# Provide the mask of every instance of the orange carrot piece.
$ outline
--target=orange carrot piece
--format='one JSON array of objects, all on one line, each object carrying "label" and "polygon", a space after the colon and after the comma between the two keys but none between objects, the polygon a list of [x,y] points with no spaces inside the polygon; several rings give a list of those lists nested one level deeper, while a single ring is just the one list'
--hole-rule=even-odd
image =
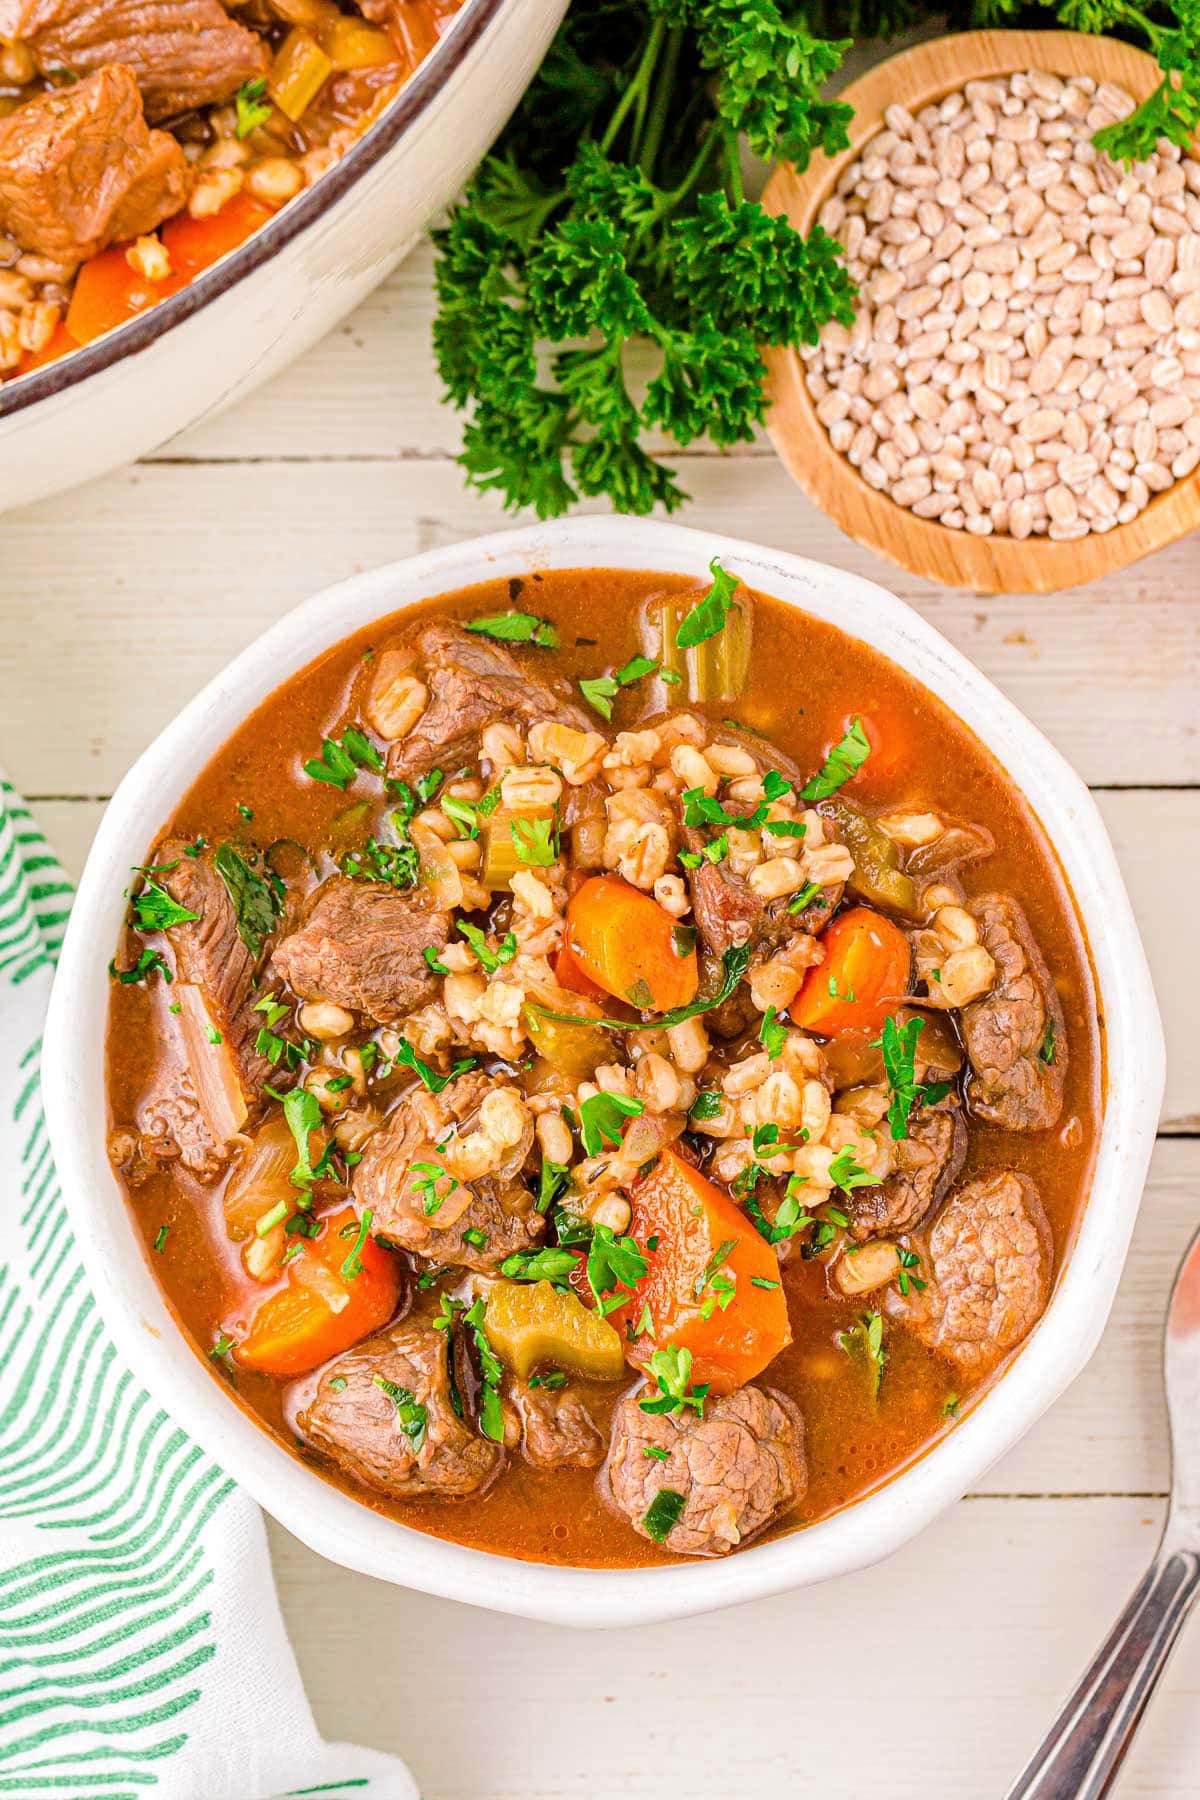
[{"label": "orange carrot piece", "polygon": [[[670,1347],[687,1348],[693,1356],[691,1383],[709,1382],[715,1393],[727,1393],[757,1376],[791,1340],[786,1300],[781,1287],[777,1254],[730,1195],[670,1149],[663,1151],[651,1171],[630,1190],[632,1219],[629,1231],[647,1253],[648,1268],[630,1301],[610,1316],[625,1341],[627,1361],[644,1367],[655,1349]],[[628,1340],[627,1323],[636,1331],[643,1319],[647,1307],[653,1331]]]},{"label": "orange carrot piece", "polygon": [[76,345],[86,344],[150,308],[185,285],[185,279],[173,273],[161,281],[151,281],[136,271],[126,259],[126,245],[116,245],[87,260],[78,271],[65,320],[66,330]]},{"label": "orange carrot piece", "polygon": [[826,960],[808,971],[801,992],[788,1011],[797,1027],[831,1038],[843,1032],[865,1032],[874,1037],[881,1031],[884,1019],[901,1004],[909,988],[910,952],[906,936],[895,924],[868,907],[857,906],[838,916],[821,937]]},{"label": "orange carrot piece", "polygon": [[616,877],[598,876],[587,879],[570,900],[566,916],[566,946],[575,966],[603,991],[642,1010],[667,1011],[692,1002],[699,988],[698,962],[694,948],[681,955],[677,949],[676,920],[652,898]]},{"label": "orange carrot piece", "polygon": [[308,1241],[287,1270],[287,1285],[268,1295],[256,1308],[247,1334],[233,1350],[234,1361],[244,1367],[281,1378],[304,1374],[382,1327],[394,1313],[401,1294],[402,1278],[400,1261],[367,1235],[357,1251],[358,1273],[347,1277],[341,1271],[354,1250],[359,1221],[351,1207],[323,1217],[321,1235]]},{"label": "orange carrot piece", "polygon": [[15,372],[19,375],[30,372],[57,360],[80,346],[67,330],[65,324],[60,321],[47,344],[39,351],[28,351],[24,352]]},{"label": "orange carrot piece", "polygon": [[243,192],[231,197],[217,213],[205,218],[192,218],[186,211],[176,215],[163,226],[161,236],[170,256],[173,273],[189,280],[245,241],[274,215],[271,209]]},{"label": "orange carrot piece", "polygon": [[560,987],[590,999],[596,999],[602,996],[604,991],[591,979],[571,950],[569,942],[569,926],[564,919],[562,943],[554,959],[554,970],[556,979]]}]

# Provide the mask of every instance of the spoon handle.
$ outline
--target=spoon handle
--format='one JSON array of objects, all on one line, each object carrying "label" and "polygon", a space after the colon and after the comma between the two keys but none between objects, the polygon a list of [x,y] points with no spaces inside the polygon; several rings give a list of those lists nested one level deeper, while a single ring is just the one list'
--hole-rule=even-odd
[{"label": "spoon handle", "polygon": [[1200,1552],[1164,1544],[1037,1752],[1011,1790],[1006,1800],[1097,1800],[1108,1794],[1171,1650],[1200,1588]]}]

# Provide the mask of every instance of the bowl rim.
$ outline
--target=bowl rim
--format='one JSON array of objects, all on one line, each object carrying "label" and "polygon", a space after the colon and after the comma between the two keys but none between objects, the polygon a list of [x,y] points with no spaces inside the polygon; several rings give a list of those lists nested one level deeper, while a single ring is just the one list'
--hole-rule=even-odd
[{"label": "bowl rim", "polygon": [[[102,1314],[122,1354],[161,1405],[287,1529],[333,1562],[427,1592],[554,1623],[613,1626],[666,1620],[760,1597],[863,1567],[896,1549],[966,1491],[1072,1381],[1094,1350],[1114,1297],[1153,1147],[1165,1076],[1161,1022],[1132,909],[1098,809],[1080,778],[1024,715],[910,606],[863,577],[729,537],[656,521],[594,516],[530,526],[430,551],[353,577],[301,603],[250,644],[169,723],[123,778],[101,821],[81,879],[51,996],[42,1067],[44,1102],[64,1198]],[[1002,1378],[932,1449],[879,1489],[826,1520],[719,1560],[643,1570],[599,1570],[521,1562],[431,1537],[376,1513],[306,1468],[227,1397],[174,1321],[107,1158],[104,1059],[93,1052],[107,1012],[107,967],[123,911],[122,888],[172,805],[240,721],[280,683],[359,627],[415,601],[499,575],[588,567],[703,574],[717,555],[760,590],[816,614],[883,652],[936,692],[986,745],[1026,795],[1058,853],[1090,944],[1106,1039],[1108,1084],[1091,1192],[1046,1313]]]},{"label": "bowl rim", "polygon": [[497,16],[510,4],[510,0],[466,0],[446,31],[373,125],[311,186],[282,208],[242,243],[176,293],[77,350],[0,387],[0,423],[38,403],[65,394],[84,381],[120,364],[223,296],[249,274],[270,261],[332,209],[412,131]]}]

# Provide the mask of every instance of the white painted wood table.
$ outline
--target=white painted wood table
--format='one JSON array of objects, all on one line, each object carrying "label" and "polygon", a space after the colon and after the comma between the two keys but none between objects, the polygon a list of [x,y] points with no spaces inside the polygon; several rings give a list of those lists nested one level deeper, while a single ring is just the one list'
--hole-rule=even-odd
[{"label": "white painted wood table", "polygon": [[[284,1606],[321,1728],[406,1754],[428,1800],[773,1800],[782,1795],[992,1799],[1003,1792],[1149,1558],[1163,1512],[1168,1463],[1159,1374],[1160,1317],[1174,1266],[1200,1216],[1200,960],[1195,923],[1200,851],[1200,536],[1098,586],[1048,599],[983,599],[927,588],[859,552],[803,499],[763,445],[742,456],[684,458],[692,520],[869,574],[907,597],[1040,723],[1096,790],[1130,885],[1166,1015],[1171,1070],[1153,1174],[1113,1318],[1092,1365],[1056,1407],[966,1501],[887,1565],[816,1590],[669,1627],[592,1637],[516,1622],[389,1588],[327,1566],[278,1529],[271,1533]],[[452,459],[457,427],[440,400],[428,350],[429,256],[422,251],[344,328],[268,389],[143,465],[3,520],[0,559],[0,758],[77,871],[107,794],[139,750],[213,672],[285,609],[319,587],[371,565],[497,526],[498,508],[468,494]],[[1200,1623],[1178,1653],[1124,1776],[1121,1795],[1200,1796]]]}]

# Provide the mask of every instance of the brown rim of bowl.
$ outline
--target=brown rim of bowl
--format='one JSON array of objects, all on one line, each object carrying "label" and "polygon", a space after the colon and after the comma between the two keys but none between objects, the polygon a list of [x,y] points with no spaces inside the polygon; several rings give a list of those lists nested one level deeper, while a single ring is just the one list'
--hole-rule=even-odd
[{"label": "brown rim of bowl", "polygon": [[0,421],[44,400],[60,394],[139,352],[235,286],[243,276],[267,263],[354,187],[360,176],[376,166],[419,118],[434,95],[462,62],[509,0],[467,0],[450,29],[420,65],[378,121],[326,173],[248,239],[181,290],[122,325],[44,367],[0,386]]}]

